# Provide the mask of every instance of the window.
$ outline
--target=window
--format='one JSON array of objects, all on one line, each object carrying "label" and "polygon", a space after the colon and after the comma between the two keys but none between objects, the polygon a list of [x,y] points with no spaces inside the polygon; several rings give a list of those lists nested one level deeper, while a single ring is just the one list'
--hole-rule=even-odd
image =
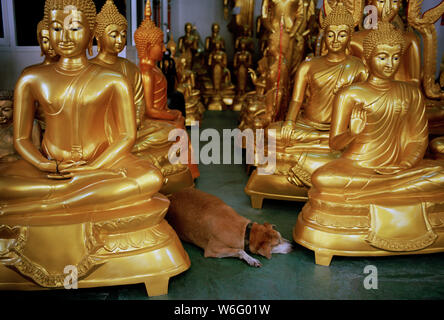
[{"label": "window", "polygon": [[[45,0],[40,0],[26,1],[26,3],[22,0],[14,0],[16,33],[17,41],[17,46],[38,46],[36,31],[37,25],[43,17]],[[122,15],[126,16],[126,0],[113,0]],[[107,0],[94,0],[98,12],[99,12]]]}]

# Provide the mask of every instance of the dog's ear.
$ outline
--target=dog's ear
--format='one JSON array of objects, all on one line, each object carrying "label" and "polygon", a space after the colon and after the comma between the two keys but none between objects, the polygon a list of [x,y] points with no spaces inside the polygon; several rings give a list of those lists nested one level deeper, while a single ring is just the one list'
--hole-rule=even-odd
[{"label": "dog's ear", "polygon": [[267,259],[271,259],[272,255],[271,253],[272,249],[271,242],[269,241],[263,241],[260,245],[257,251],[257,253],[267,258]]}]

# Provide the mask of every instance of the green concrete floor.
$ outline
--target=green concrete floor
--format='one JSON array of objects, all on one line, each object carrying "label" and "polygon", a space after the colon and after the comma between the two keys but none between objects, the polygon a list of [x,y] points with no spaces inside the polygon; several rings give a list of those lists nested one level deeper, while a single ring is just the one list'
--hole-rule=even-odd
[{"label": "green concrete floor", "polygon": [[[191,259],[191,268],[186,272],[171,279],[169,287],[169,295],[149,299],[154,300],[176,299],[185,300],[205,300],[209,299],[246,300],[262,299],[273,300],[326,299],[444,299],[444,254],[370,258],[352,257],[334,257],[330,267],[326,267],[315,265],[313,252],[295,244],[295,251],[287,255],[274,255],[271,260],[261,257],[257,257],[263,264],[262,268],[249,267],[245,262],[232,258],[216,259],[203,257],[203,250],[185,242],[184,247]],[[220,197],[240,214],[259,223],[268,222],[273,223],[285,238],[292,240],[292,230],[303,203],[265,200],[262,210],[251,209],[249,197],[243,192],[248,179],[245,165],[199,165],[201,175],[196,184],[197,188]],[[0,294],[21,299],[36,298],[72,300],[110,300],[147,299],[145,288],[143,284],[137,285],[75,290],[63,290],[39,292],[5,292]],[[230,111],[223,112],[207,112],[201,128],[214,128],[221,132],[225,128],[233,128],[237,126],[238,113]],[[364,268],[368,265],[377,266],[378,276],[378,290],[368,290],[364,288]]]}]

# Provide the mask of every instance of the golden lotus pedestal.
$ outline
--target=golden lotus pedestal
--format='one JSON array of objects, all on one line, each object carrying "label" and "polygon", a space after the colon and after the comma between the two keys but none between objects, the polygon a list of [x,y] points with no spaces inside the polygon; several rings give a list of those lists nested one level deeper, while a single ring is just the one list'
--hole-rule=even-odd
[{"label": "golden lotus pedestal", "polygon": [[289,182],[286,175],[259,175],[257,169],[255,169],[250,177],[244,190],[249,197],[250,195],[252,207],[256,209],[261,209],[263,204],[263,199],[269,199],[293,201],[307,201],[307,188],[297,186]]},{"label": "golden lotus pedestal", "polygon": [[[444,252],[444,205],[430,210],[424,215],[427,228],[427,235],[410,240],[375,241],[375,230],[379,228],[378,224],[371,221],[372,214],[362,208],[358,208],[359,213],[350,213],[351,207],[336,208],[336,213],[328,209],[328,204],[317,203],[314,210],[311,204],[307,203],[299,215],[297,222],[293,229],[293,238],[295,242],[315,252],[315,264],[329,266],[333,256],[385,256]],[[389,249],[383,246],[392,246]],[[406,233],[402,237],[406,237]]]},{"label": "golden lotus pedestal", "polygon": [[170,201],[160,193],[146,201],[136,203],[128,207],[122,207],[104,211],[84,212],[51,212],[51,214],[31,213],[24,215],[1,216],[0,221],[0,290],[28,290],[63,289],[74,267],[77,271],[77,288],[84,288],[145,283],[149,297],[168,294],[168,283],[170,278],[187,270],[190,266],[190,260],[175,232],[164,219]]}]

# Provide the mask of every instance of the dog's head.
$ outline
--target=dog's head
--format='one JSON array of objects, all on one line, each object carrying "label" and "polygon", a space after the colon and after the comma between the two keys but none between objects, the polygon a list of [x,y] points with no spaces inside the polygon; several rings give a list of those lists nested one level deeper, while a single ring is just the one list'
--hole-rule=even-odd
[{"label": "dog's head", "polygon": [[282,237],[280,233],[276,230],[274,225],[267,223],[262,224],[253,223],[251,230],[250,237],[250,241],[249,248],[252,254],[259,254],[271,260],[271,253],[281,253],[285,254],[292,251],[292,246],[290,242]]}]

